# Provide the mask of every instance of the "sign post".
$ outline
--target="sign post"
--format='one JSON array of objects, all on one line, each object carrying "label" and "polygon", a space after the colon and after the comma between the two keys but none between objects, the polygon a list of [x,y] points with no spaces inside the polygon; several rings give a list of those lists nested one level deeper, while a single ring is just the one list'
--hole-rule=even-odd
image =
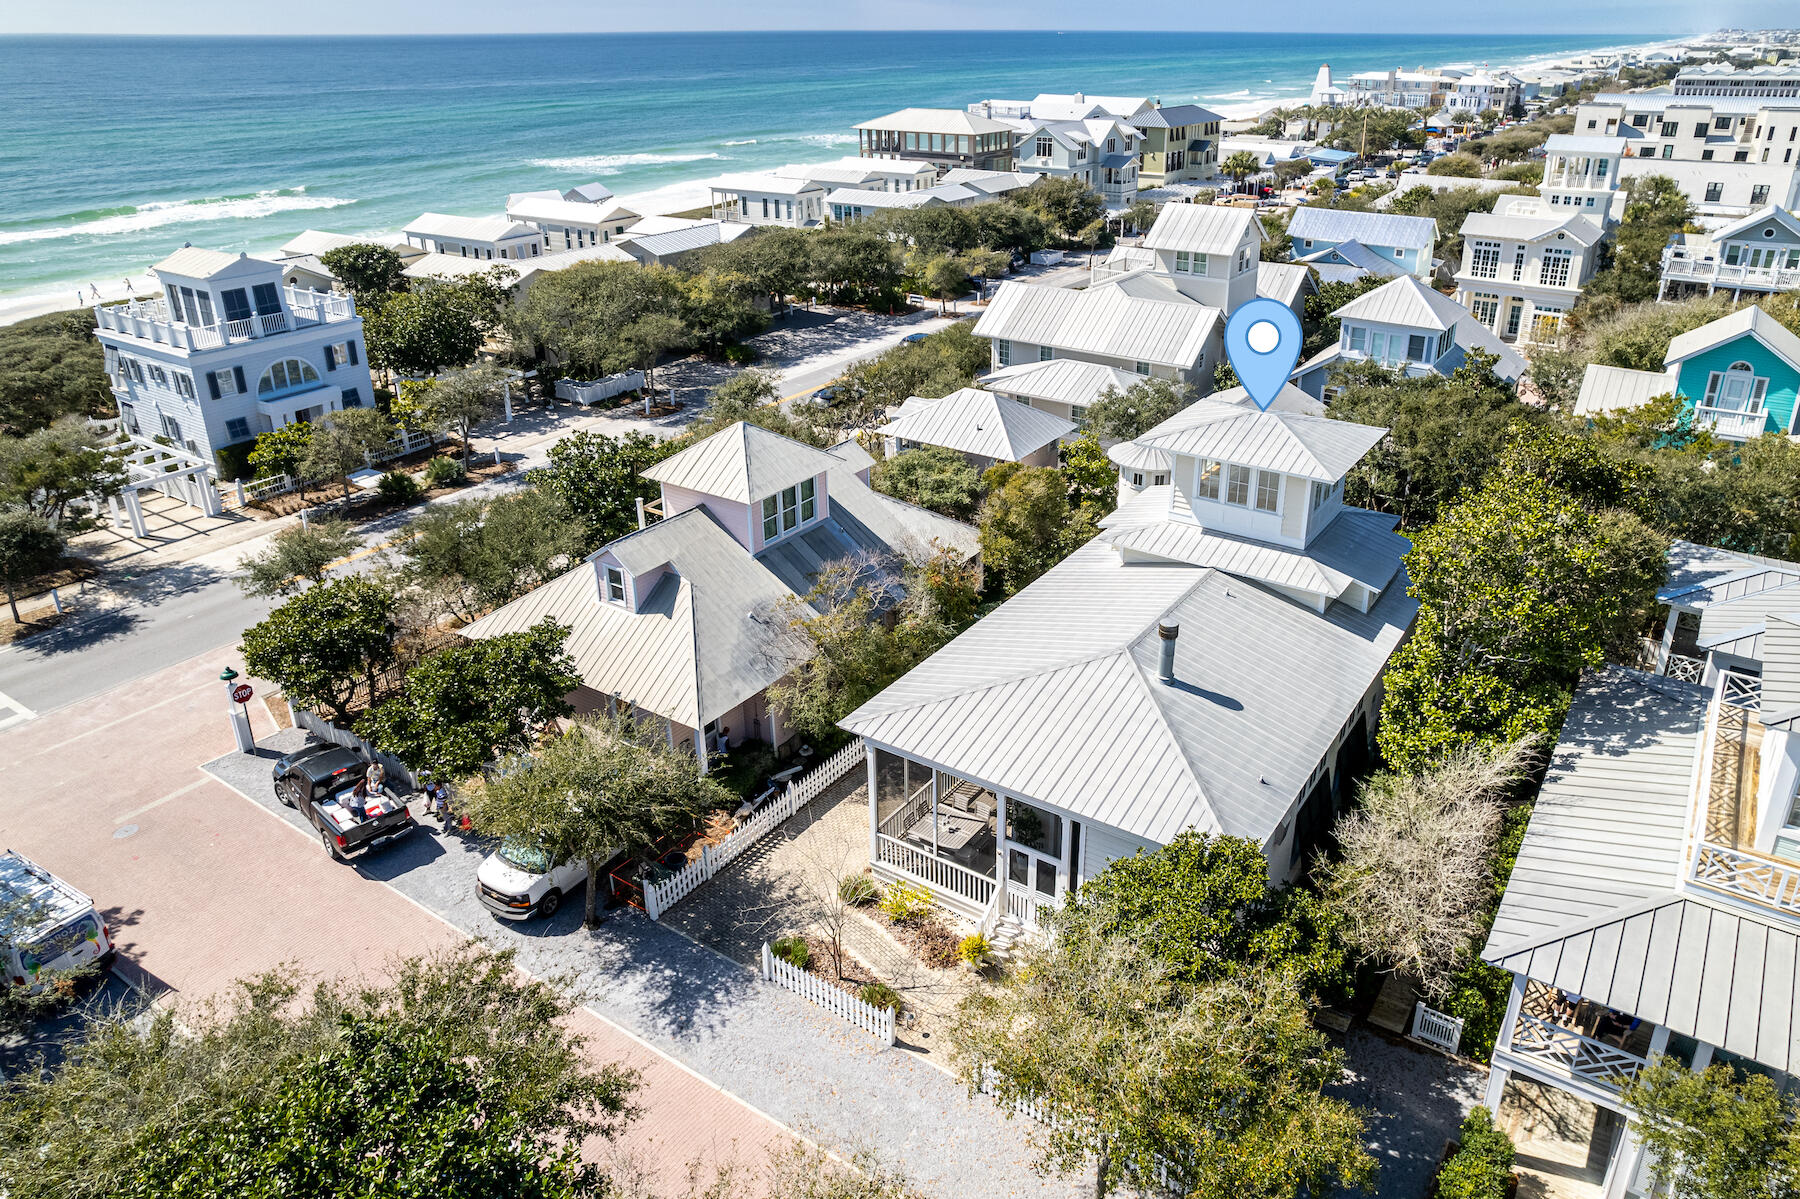
[{"label": "sign post", "polygon": [[228,666],[219,676],[226,689],[231,725],[237,749],[242,753],[253,754],[256,748],[247,713],[247,702],[254,696],[253,688],[247,683],[237,683],[238,673]]}]

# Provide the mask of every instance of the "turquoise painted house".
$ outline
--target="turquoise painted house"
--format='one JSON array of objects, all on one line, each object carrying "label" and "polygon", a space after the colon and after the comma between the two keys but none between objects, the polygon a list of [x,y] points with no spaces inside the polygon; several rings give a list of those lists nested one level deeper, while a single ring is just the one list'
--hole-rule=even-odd
[{"label": "turquoise painted house", "polygon": [[1589,366],[1576,408],[1577,415],[1603,414],[1637,406],[1656,396],[1676,392],[1691,407],[1696,425],[1709,426],[1717,437],[1743,441],[1770,432],[1795,435],[1796,398],[1800,393],[1800,339],[1759,307],[1750,306],[1672,339],[1662,373]]}]

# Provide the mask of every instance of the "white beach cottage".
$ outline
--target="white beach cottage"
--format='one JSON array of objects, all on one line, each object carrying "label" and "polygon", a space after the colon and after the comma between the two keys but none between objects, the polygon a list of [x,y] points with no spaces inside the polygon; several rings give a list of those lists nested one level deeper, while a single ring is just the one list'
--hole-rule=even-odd
[{"label": "white beach cottage", "polygon": [[1342,477],[1385,433],[1385,429],[1254,407],[1234,389],[1189,407],[1136,441],[1169,456],[1173,482],[1129,496],[1094,539],[841,722],[867,742],[871,859],[877,876],[924,885],[941,902],[996,930],[1037,924],[1039,912],[1119,856],[1162,845],[1187,828],[1246,837],[1263,847],[1273,880],[1293,877],[1336,816],[1338,781],[1366,764],[1383,667],[1414,618],[1393,517],[1344,505]]}]

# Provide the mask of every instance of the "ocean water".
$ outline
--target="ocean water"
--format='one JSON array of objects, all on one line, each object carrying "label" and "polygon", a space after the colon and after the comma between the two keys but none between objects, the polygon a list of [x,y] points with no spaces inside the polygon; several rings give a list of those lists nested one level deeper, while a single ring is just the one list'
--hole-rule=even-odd
[{"label": "ocean water", "polygon": [[1359,70],[1462,64],[1517,65],[1608,45],[1596,37],[992,32],[816,32],[409,38],[0,38],[0,303],[67,294],[90,281],[113,287],[186,242],[229,251],[267,252],[306,227],[364,234],[398,229],[425,210],[477,216],[502,210],[506,193],[600,180],[647,211],[668,211],[705,202],[703,181],[719,173],[830,159],[855,152],[854,123],[906,106],[959,106],[983,98],[1027,98],[1041,91],[1155,95],[1167,103],[1198,102],[1230,116],[1305,97],[1321,61],[1341,76]]}]

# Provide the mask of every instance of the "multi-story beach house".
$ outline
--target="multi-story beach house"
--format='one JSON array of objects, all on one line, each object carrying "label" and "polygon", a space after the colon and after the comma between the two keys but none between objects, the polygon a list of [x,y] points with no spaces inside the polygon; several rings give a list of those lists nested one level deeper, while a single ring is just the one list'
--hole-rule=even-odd
[{"label": "multi-story beach house", "polygon": [[511,221],[536,225],[543,232],[544,253],[581,249],[598,244],[605,244],[622,235],[641,219],[641,214],[618,202],[603,184],[593,183],[561,191],[549,190],[513,194],[507,197],[506,214]]},{"label": "multi-story beach house", "polygon": [[1128,121],[1156,107],[1157,101],[1147,96],[1104,96],[1079,93],[1041,93],[1031,100],[991,99],[973,102],[967,106],[969,112],[995,119],[1083,120],[1108,117]]},{"label": "multi-story beach house", "polygon": [[1252,212],[1242,209],[1177,203],[1164,205],[1142,247],[1120,261],[1118,270],[1096,271],[1093,285],[1079,290],[1020,281],[1003,282],[973,331],[991,340],[994,370],[1027,362],[1071,358],[1129,372],[1184,382],[1202,393],[1209,389],[1222,348],[1223,327],[1231,311],[1258,294],[1258,261],[1263,230]]},{"label": "multi-story beach house", "polygon": [[1397,68],[1386,72],[1362,72],[1351,75],[1343,84],[1346,103],[1396,108],[1421,109],[1438,108],[1444,106],[1448,89],[1462,73],[1453,71],[1427,72],[1423,70],[1410,72]]},{"label": "multi-story beach house", "polygon": [[1036,925],[1041,912],[1117,858],[1164,844],[1186,829],[1248,838],[1263,848],[1272,881],[1293,878],[1335,819],[1343,782],[1367,764],[1383,666],[1414,620],[1394,518],[1343,504],[1343,475],[1385,434],[1383,429],[1255,407],[1236,389],[1187,408],[1132,443],[1165,459],[1169,482],[1126,495],[1099,535],[841,722],[866,742],[871,860],[878,877],[913,882],[990,930]]},{"label": "multi-story beach house", "polygon": [[1012,168],[1014,129],[1006,123],[974,113],[953,109],[908,108],[856,125],[860,156],[929,162],[941,172],[957,167],[1004,171]]},{"label": "multi-story beach house", "polygon": [[1048,120],[1035,117],[1008,121],[1017,131],[1014,147],[1014,172],[1041,177],[1077,179],[1099,193],[1109,208],[1122,209],[1135,201],[1138,189],[1138,133],[1134,127],[1110,116],[1080,120]]},{"label": "multi-story beach house", "polygon": [[1800,339],[1759,307],[1752,305],[1671,339],[1661,373],[1593,364],[1587,366],[1576,408],[1576,415],[1599,415],[1636,407],[1658,396],[1674,394],[1682,397],[1697,426],[1708,428],[1717,437],[1738,442],[1772,432],[1793,435],[1796,431],[1796,397],[1800,392]]},{"label": "multi-story beach house", "polygon": [[1398,272],[1429,281],[1437,264],[1433,254],[1438,232],[1435,219],[1374,212],[1359,212],[1310,206],[1293,209],[1288,228],[1292,241],[1291,255],[1294,261],[1333,260],[1330,251],[1352,241],[1385,264],[1392,264]]},{"label": "multi-story beach house", "polygon": [[1578,107],[1575,134],[1624,137],[1628,147],[1620,169],[1626,178],[1660,174],[1675,181],[1704,217],[1742,217],[1772,204],[1791,209],[1800,204],[1800,99],[1737,94],[1711,95],[1656,92],[1602,93]]},{"label": "multi-story beach house", "polygon": [[1682,678],[1608,667],[1585,677],[1565,721],[1482,957],[1513,975],[1511,995],[1492,1057],[1486,1100],[1517,1144],[1519,1169],[1552,1193],[1630,1199],[1659,1196],[1619,1087],[1658,1057],[1697,1070],[1719,1063],[1770,1076],[1784,1088],[1800,1073],[1800,992],[1793,980],[1800,949],[1800,749],[1800,566],[1677,543],[1661,599],[1669,607],[1668,634],[1657,656],[1658,667]]},{"label": "multi-story beach house", "polygon": [[762,225],[778,225],[793,228],[808,228],[822,223],[825,218],[828,189],[820,182],[772,173],[741,173],[722,176],[709,182],[714,220]]},{"label": "multi-story beach house", "polygon": [[[1598,269],[1600,245],[1608,227],[1613,191],[1602,183],[1612,174],[1595,165],[1605,157],[1597,146],[1592,155],[1566,144],[1551,151],[1546,167],[1547,180],[1554,171],[1558,184],[1545,183],[1539,196],[1500,196],[1492,213],[1471,213],[1463,224],[1464,254],[1455,276],[1458,301],[1506,342],[1554,343],[1560,335],[1563,318],[1579,299],[1582,288]],[[1590,163],[1585,171],[1571,164]]]},{"label": "multi-story beach house", "polygon": [[906,192],[932,187],[939,182],[937,168],[931,163],[916,160],[846,157],[835,161],[816,164],[792,164],[774,169],[774,174],[819,184],[831,191],[838,188],[877,191]]},{"label": "multi-story beach house", "polygon": [[1444,92],[1443,104],[1446,109],[1471,114],[1492,110],[1505,114],[1523,100],[1523,86],[1520,80],[1505,71],[1490,72],[1482,71],[1461,76],[1450,81]]},{"label": "multi-story beach house", "polygon": [[875,492],[866,484],[871,459],[852,443],[823,451],[741,422],[720,431],[646,470],[662,491],[646,511],[649,524],[600,548],[569,572],[460,630],[465,637],[485,638],[530,628],[549,618],[571,629],[567,645],[583,683],[570,698],[578,712],[627,712],[662,722],[671,746],[703,749],[700,769],[722,740],[734,746],[757,741],[779,750],[792,749],[793,734],[765,694],[800,659],[789,621],[808,612],[804,599],[825,564],[855,558],[880,569],[898,570],[902,559],[923,557],[943,548],[971,561],[979,552],[974,528]]},{"label": "multi-story beach house", "polygon": [[430,253],[490,260],[522,260],[545,253],[545,233],[535,224],[506,216],[462,217],[427,212],[402,229],[407,242]]},{"label": "multi-story beach house", "polygon": [[1728,289],[1736,300],[1746,293],[1763,294],[1800,290],[1800,219],[1792,212],[1772,205],[1745,218],[1708,233],[1682,234],[1666,247],[1662,255],[1659,299],[1673,299]]},{"label": "multi-story beach house", "polygon": [[126,430],[147,438],[162,437],[205,458],[252,441],[261,433],[292,422],[316,420],[334,411],[374,402],[361,321],[350,295],[304,290],[283,284],[282,264],[187,246],[152,267],[161,297],[96,307],[97,335],[104,350],[106,371]]},{"label": "multi-story beach house", "polygon": [[1756,98],[1800,98],[1800,62],[1790,60],[1781,64],[1760,64],[1750,67],[1740,67],[1727,63],[1692,64],[1680,68],[1673,81],[1672,92],[1679,96],[1732,96]]},{"label": "multi-story beach house", "polygon": [[1331,376],[1337,367],[1360,362],[1373,362],[1414,377],[1432,374],[1448,377],[1476,350],[1495,356],[1494,373],[1507,382],[1516,381],[1526,370],[1523,358],[1462,306],[1408,274],[1360,296],[1333,312],[1339,321],[1339,340],[1296,368],[1293,380],[1302,391],[1317,399],[1328,399],[1338,391]]},{"label": "multi-story beach house", "polygon": [[1222,117],[1198,105],[1155,106],[1130,117],[1130,123],[1140,136],[1138,173],[1139,189],[1165,188],[1178,185],[1208,183],[1217,178]]}]

